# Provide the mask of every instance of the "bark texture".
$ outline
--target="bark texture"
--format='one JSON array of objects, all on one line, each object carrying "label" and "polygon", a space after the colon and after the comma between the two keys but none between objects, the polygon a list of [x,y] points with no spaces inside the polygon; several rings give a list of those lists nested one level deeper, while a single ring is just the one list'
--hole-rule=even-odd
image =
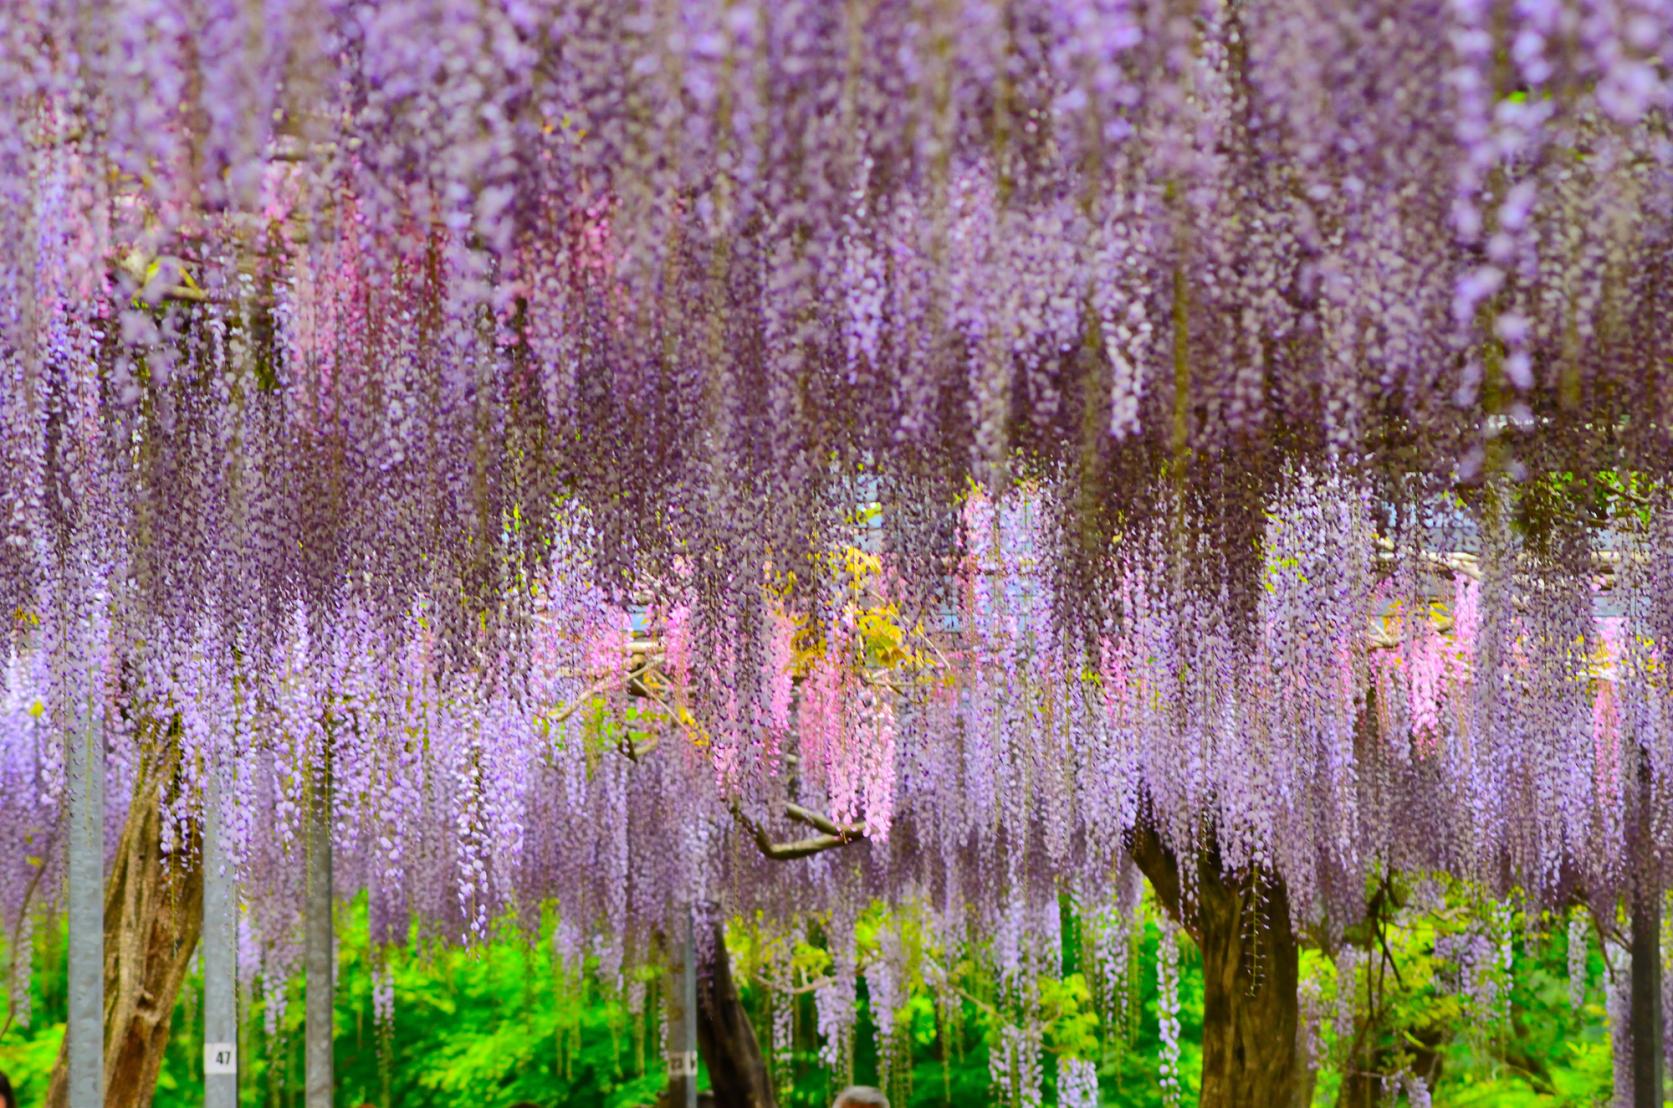
[{"label": "bark texture", "polygon": [[1297,1063],[1299,949],[1290,926],[1287,890],[1280,880],[1261,873],[1234,880],[1222,874],[1217,851],[1209,849],[1196,861],[1194,896],[1188,903],[1181,893],[1180,861],[1153,832],[1143,828],[1133,833],[1130,844],[1132,855],[1167,910],[1195,940],[1204,958],[1204,1018],[1201,1108],[1245,1108],[1252,1105],[1290,1105],[1302,1078]]},{"label": "bark texture", "polygon": [[776,1108],[776,1099],[753,1026],[743,1005],[733,977],[721,927],[717,922],[712,929],[709,944],[699,944],[699,955],[702,960],[697,983],[699,1019],[698,1046],[709,1073],[715,1103],[730,1108]]},{"label": "bark texture", "polygon": [[1661,995],[1662,971],[1660,953],[1661,893],[1640,890],[1633,898],[1631,915],[1630,992],[1629,996],[1632,1044],[1633,1108],[1661,1108],[1664,1102]]},{"label": "bark texture", "polygon": [[1660,944],[1662,892],[1658,878],[1660,873],[1653,832],[1653,779],[1647,754],[1641,746],[1638,751],[1638,795],[1635,809],[1634,876],[1630,898],[1630,970],[1629,993],[1633,1108],[1660,1108],[1664,1101],[1663,1053],[1662,972]]},{"label": "bark texture", "polygon": [[[104,907],[104,1068],[106,1108],[149,1108],[169,1036],[172,1014],[200,933],[203,889],[198,844],[190,840],[166,859],[162,849],[162,799],[178,786],[178,747],[165,740],[156,753],[146,754],[106,884]],[[47,1108],[67,1108],[69,1102],[67,1042],[55,1062],[46,1101]]]}]

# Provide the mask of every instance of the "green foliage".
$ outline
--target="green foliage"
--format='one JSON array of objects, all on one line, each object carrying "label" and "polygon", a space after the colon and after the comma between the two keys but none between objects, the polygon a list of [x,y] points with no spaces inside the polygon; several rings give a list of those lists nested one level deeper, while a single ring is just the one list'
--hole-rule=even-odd
[{"label": "green foliage", "polygon": [[[622,1108],[651,1104],[666,1082],[656,1042],[657,1026],[653,1009],[636,1021],[619,1000],[603,996],[585,981],[566,980],[553,968],[549,919],[536,936],[505,927],[493,942],[469,951],[446,947],[393,951],[387,956],[396,991],[394,1034],[382,1059],[372,1000],[372,961],[363,899],[339,911],[338,990],[335,1015],[337,1103],[351,1107],[366,1102],[413,1108],[509,1105],[525,1098],[541,1105],[581,1105]],[[292,981],[278,1034],[270,1040],[264,1032],[265,1009],[259,999],[247,1005],[240,1045],[242,1105],[290,1108],[302,1105],[303,980]],[[14,1081],[23,1105],[40,1103],[64,1031],[62,924],[56,941],[39,940],[34,990],[35,1019],[28,1030],[13,1028],[0,1045],[0,1065]],[[181,993],[154,1104],[159,1108],[183,1108],[202,1104],[201,976],[194,969]]]},{"label": "green foliage", "polygon": [[[656,1041],[660,983],[645,975],[646,1009],[637,1018],[587,976],[567,979],[552,963],[550,915],[534,935],[505,924],[492,942],[472,951],[416,943],[384,954],[396,995],[393,1039],[383,1040],[373,1015],[373,967],[363,901],[341,910],[336,1020],[338,1103],[403,1106],[508,1105],[523,1098],[538,1104],[627,1108],[651,1104],[665,1083]],[[1437,953],[1437,941],[1482,927],[1496,910],[1465,886],[1445,885],[1439,905],[1422,912],[1406,906],[1410,890],[1395,883],[1376,923],[1349,931],[1364,955],[1351,983],[1337,981],[1334,960],[1314,949],[1303,951],[1302,977],[1320,1017],[1321,1053],[1313,1104],[1335,1105],[1351,1045],[1387,1072],[1406,1065],[1434,1076],[1433,1103],[1451,1106],[1590,1105],[1607,1102],[1612,1087],[1610,1046],[1600,983],[1606,971],[1594,938],[1588,950],[1589,988],[1579,1013],[1570,1008],[1563,921],[1539,919],[1531,932],[1518,916],[1501,914],[1496,923],[1514,942],[1508,1006],[1488,1013],[1457,993],[1456,966]],[[1064,927],[1064,975],[1042,980],[1035,1000],[1047,1047],[1047,1104],[1054,1103],[1056,1055],[1097,1059],[1106,1106],[1159,1107],[1156,962],[1159,934],[1152,919],[1140,937],[1132,997],[1140,1016],[1128,1029],[1107,1027],[1099,1018],[1073,925]],[[897,1103],[912,1108],[990,1105],[987,1046],[998,1025],[994,985],[968,960],[945,967],[966,994],[951,1024],[926,990],[910,993],[894,1018],[911,1065]],[[798,986],[786,1108],[827,1108],[838,1086],[820,1061],[811,984],[830,972],[830,954],[818,935],[777,935],[735,924],[727,936],[741,990],[769,1052],[766,972],[791,974],[773,984]],[[64,932],[61,924],[35,928],[31,1026],[11,1028],[0,1045],[0,1062],[27,1105],[39,1103],[64,1033]],[[301,1104],[303,984],[291,982],[277,1036],[267,1038],[261,1002],[248,1004],[241,1043],[243,1104],[287,1108]],[[192,975],[177,1007],[156,1101],[158,1108],[181,1108],[202,1102],[200,980]],[[1194,1104],[1198,1093],[1203,990],[1200,956],[1181,935],[1182,1100]],[[885,928],[913,964],[943,955],[930,947],[920,919],[874,909],[864,914],[855,934],[862,960],[875,954]],[[852,1080],[879,1082],[875,1019],[861,981]],[[1332,1030],[1338,989],[1351,988],[1356,1010],[1347,1042]]]},{"label": "green foliage", "polygon": [[[1158,1108],[1164,1103],[1158,1079],[1160,1052],[1157,970],[1161,934],[1153,918],[1147,921],[1136,959],[1140,1016],[1136,1033],[1129,1042],[1106,1045],[1099,1064],[1100,1082],[1105,1104],[1133,1108]],[[1179,933],[1180,962],[1179,987],[1181,1033],[1180,1052],[1181,1091],[1183,1104],[1195,1104],[1200,1092],[1201,1044],[1204,990],[1200,955],[1186,934]]]},{"label": "green foliage", "polygon": [[1074,973],[1059,979],[1046,979],[1039,983],[1039,1005],[1046,1029],[1046,1043],[1053,1052],[1081,1058],[1096,1058],[1099,1052],[1098,1017],[1093,1008],[1091,993],[1082,974]]},{"label": "green foliage", "polygon": [[[67,981],[65,959],[67,944],[67,928],[62,920],[51,926],[35,926],[32,931],[32,961],[35,966],[54,967],[54,971],[33,973],[29,984],[30,1018],[27,1028],[13,1021],[0,1044],[0,1069],[7,1073],[22,1106],[44,1101],[52,1068],[63,1039],[67,1014]],[[10,965],[13,961],[8,949],[0,964]]]},{"label": "green foliage", "polygon": [[52,1068],[60,1048],[65,1031],[65,1023],[58,1022],[39,1027],[35,1033],[13,1031],[8,1037],[7,1045],[0,1049],[0,1066],[8,1075],[21,1104],[38,1103],[44,1100]]},{"label": "green foliage", "polygon": [[[665,1083],[656,1047],[654,1013],[646,1011],[636,1020],[618,999],[599,995],[586,978],[568,980],[552,962],[549,921],[539,935],[525,935],[508,926],[496,941],[470,951],[445,947],[391,953],[387,959],[396,994],[394,1033],[388,1050],[389,1103],[403,1105],[509,1104],[526,1099],[542,1103],[590,1103],[616,1108],[648,1103]],[[341,1103],[385,1102],[372,1000],[372,960],[366,942],[364,902],[343,914],[336,1021],[338,1098]],[[301,998],[288,1006],[281,1048],[263,1051],[248,1084],[263,1087],[259,1067],[277,1057],[300,1064]],[[169,1055],[171,1067],[187,1063],[196,1036]],[[299,1073],[285,1086],[300,1087]]]},{"label": "green foliage", "polygon": [[[1303,988],[1315,988],[1325,1014],[1320,1022],[1323,1055],[1314,1104],[1334,1104],[1341,1089],[1345,1067],[1390,1075],[1405,1068],[1428,1077],[1434,1103],[1452,1106],[1549,1105],[1589,1106],[1610,1101],[1613,1061],[1600,988],[1604,965],[1594,941],[1587,951],[1589,989],[1580,1012],[1570,1006],[1565,921],[1548,917],[1534,920],[1532,929],[1520,913],[1494,906],[1465,884],[1447,883],[1440,889],[1441,903],[1421,912],[1403,908],[1407,892],[1395,881],[1376,925],[1349,930],[1346,939],[1365,950],[1351,982],[1338,981],[1335,963],[1313,950],[1303,953]],[[1514,956],[1509,971],[1497,964],[1483,977],[1509,999],[1488,1005],[1466,994],[1457,963],[1445,956],[1447,941],[1482,930],[1511,948]],[[1344,1040],[1334,1033],[1332,1017],[1342,988],[1352,988],[1353,1026]]]}]

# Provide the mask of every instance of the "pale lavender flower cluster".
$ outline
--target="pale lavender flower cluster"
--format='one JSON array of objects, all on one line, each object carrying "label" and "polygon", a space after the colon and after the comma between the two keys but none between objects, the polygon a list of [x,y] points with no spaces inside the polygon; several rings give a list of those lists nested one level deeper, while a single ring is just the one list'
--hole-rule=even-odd
[{"label": "pale lavender flower cluster", "polygon": [[1058,1104],[1063,1108],[1098,1108],[1102,1102],[1099,1093],[1097,1067],[1096,1063],[1088,1059],[1066,1057],[1059,1060],[1057,1088]]},{"label": "pale lavender flower cluster", "polygon": [[1177,931],[1174,925],[1164,919],[1160,921],[1159,949],[1156,968],[1158,976],[1158,998],[1157,1002],[1160,1040],[1159,1077],[1164,1103],[1172,1108],[1181,1103],[1182,1089],[1180,1066],[1181,1048],[1180,998],[1179,991],[1179,955]]},{"label": "pale lavender flower cluster", "polygon": [[1584,1003],[1589,984],[1589,968],[1588,964],[1590,924],[1583,912],[1575,911],[1569,918],[1567,932],[1567,959],[1569,999],[1573,1010],[1579,1012]]},{"label": "pale lavender flower cluster", "polygon": [[1014,1108],[1042,1108],[1044,1093],[1043,1045],[1039,1026],[1018,1026],[1009,1023],[998,1026],[996,1039],[989,1047],[989,1064],[991,1084],[1003,1103]]},{"label": "pale lavender flower cluster", "polygon": [[1452,989],[1464,998],[1468,1008],[1479,1025],[1493,1024],[1508,1018],[1511,968],[1497,939],[1488,926],[1473,926],[1466,931],[1437,935],[1434,946],[1435,958],[1448,965],[1447,980]]},{"label": "pale lavender flower cluster", "polygon": [[1399,1091],[1405,1094],[1410,1108],[1431,1108],[1432,1100],[1431,1093],[1426,1081],[1422,1076],[1406,1070],[1399,1073],[1397,1083]]}]

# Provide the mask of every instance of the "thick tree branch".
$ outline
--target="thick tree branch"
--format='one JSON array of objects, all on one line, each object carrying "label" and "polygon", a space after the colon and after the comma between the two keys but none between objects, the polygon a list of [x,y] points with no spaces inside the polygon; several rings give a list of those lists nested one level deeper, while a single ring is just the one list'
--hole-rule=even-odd
[{"label": "thick tree branch", "polygon": [[1126,847],[1133,860],[1149,882],[1165,910],[1196,940],[1200,940],[1195,917],[1186,911],[1181,892],[1179,862],[1173,851],[1166,846],[1153,828],[1141,820],[1126,834]]},{"label": "thick tree branch", "polygon": [[787,803],[785,807],[786,816],[792,820],[805,824],[828,835],[846,839],[851,839],[863,836],[863,827],[859,825],[845,827],[837,824],[829,818],[794,803]]},{"label": "thick tree branch", "polygon": [[795,860],[854,843],[865,839],[864,825],[839,825],[825,817],[795,804],[786,804],[786,815],[793,820],[807,824],[825,832],[820,835],[787,842],[775,842],[766,829],[743,812],[741,804],[733,801],[731,812],[750,833],[762,855],[773,860]]}]

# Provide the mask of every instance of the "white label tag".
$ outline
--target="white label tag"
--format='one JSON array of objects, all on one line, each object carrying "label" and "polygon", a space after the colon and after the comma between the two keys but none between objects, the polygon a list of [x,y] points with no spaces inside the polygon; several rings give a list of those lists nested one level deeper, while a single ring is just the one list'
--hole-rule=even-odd
[{"label": "white label tag", "polygon": [[671,1053],[669,1061],[669,1076],[674,1078],[683,1077],[696,1077],[698,1070],[698,1053],[693,1051]]},{"label": "white label tag", "polygon": [[205,1044],[204,1065],[206,1075],[237,1075],[236,1044],[232,1042],[210,1042]]}]

